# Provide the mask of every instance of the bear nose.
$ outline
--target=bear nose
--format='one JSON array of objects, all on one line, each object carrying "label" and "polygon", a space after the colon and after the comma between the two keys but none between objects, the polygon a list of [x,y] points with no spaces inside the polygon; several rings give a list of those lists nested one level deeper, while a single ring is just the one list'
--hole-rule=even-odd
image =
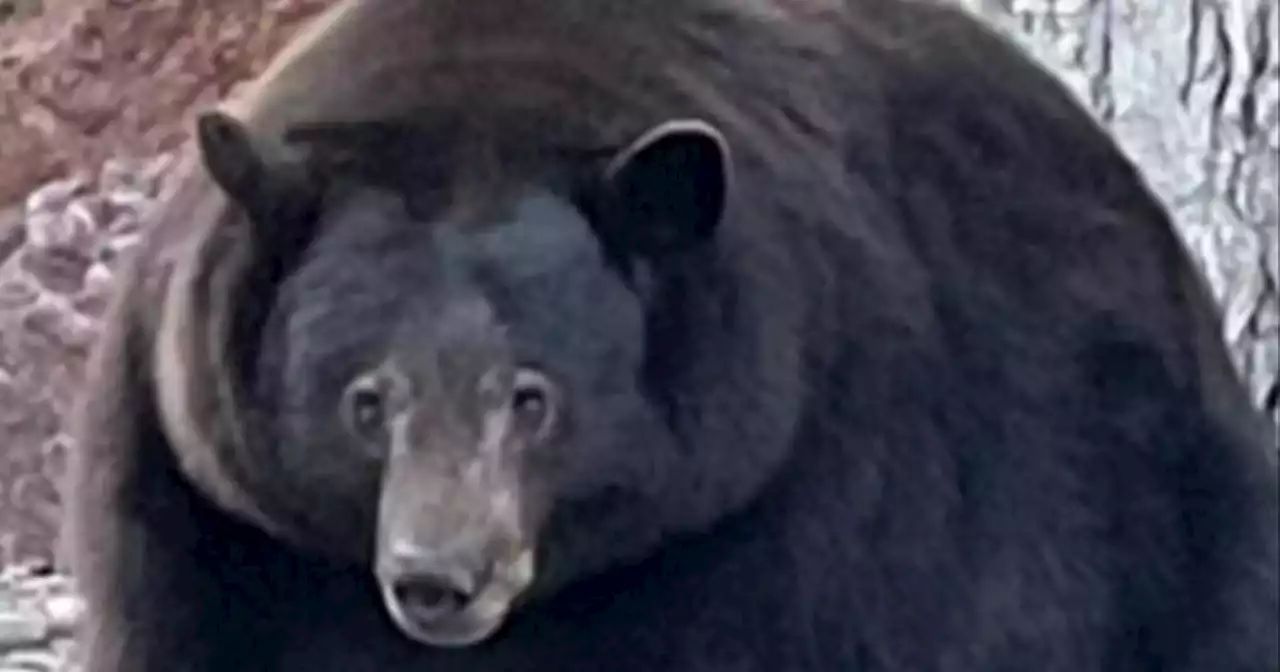
[{"label": "bear nose", "polygon": [[404,576],[395,580],[391,587],[392,595],[407,615],[419,622],[428,622],[454,614],[464,608],[472,594],[463,584],[456,583],[449,575],[433,574]]},{"label": "bear nose", "polygon": [[410,617],[419,622],[428,622],[453,615],[465,609],[485,585],[486,574],[481,563],[467,561],[461,558],[445,556],[418,549],[405,549],[393,553],[384,567],[383,580],[393,598]]}]

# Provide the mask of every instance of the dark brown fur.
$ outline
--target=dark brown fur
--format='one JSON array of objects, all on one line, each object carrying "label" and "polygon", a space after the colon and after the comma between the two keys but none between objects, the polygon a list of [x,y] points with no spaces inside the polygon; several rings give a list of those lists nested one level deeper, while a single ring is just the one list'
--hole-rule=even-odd
[{"label": "dark brown fur", "polygon": [[[462,204],[511,172],[509,160],[555,149],[616,149],[653,124],[684,115],[709,119],[726,134],[736,156],[734,247],[744,274],[737,289],[776,299],[777,331],[796,330],[807,365],[825,377],[794,393],[806,411],[793,442],[808,455],[788,476],[847,494],[819,506],[827,522],[792,533],[813,584],[789,587],[788,599],[809,600],[808,623],[752,611],[775,598],[766,574],[705,578],[746,598],[694,616],[661,591],[601,606],[590,595],[643,583],[645,569],[573,591],[490,648],[444,654],[409,645],[382,617],[365,567],[292,547],[307,535],[289,523],[290,493],[270,493],[258,470],[242,372],[273,291],[309,238],[304,219],[257,228],[193,165],[125,272],[87,381],[68,493],[73,565],[91,609],[82,640],[90,672],[469,670],[797,670],[1013,672],[1255,672],[1277,665],[1277,475],[1266,428],[1231,372],[1208,296],[1169,220],[1128,160],[1057,83],[1004,42],[950,8],[912,1],[518,0],[346,0],[322,17],[241,100],[227,105],[266,143],[301,123],[338,121],[409,120],[440,141],[435,162],[379,147],[373,165],[446,165],[446,172],[372,175],[410,193],[428,182]],[[1109,539],[1072,537],[1098,516]],[[670,560],[674,585],[700,585]],[[1040,535],[1006,537],[999,521]],[[726,394],[766,397],[777,392],[735,389]]]}]

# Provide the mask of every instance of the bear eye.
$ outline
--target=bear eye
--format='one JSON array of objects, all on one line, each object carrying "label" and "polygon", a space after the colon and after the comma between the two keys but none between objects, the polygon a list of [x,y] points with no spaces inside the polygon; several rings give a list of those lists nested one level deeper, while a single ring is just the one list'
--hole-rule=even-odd
[{"label": "bear eye", "polygon": [[510,399],[510,403],[515,422],[523,431],[539,440],[544,439],[554,424],[558,410],[556,388],[550,379],[542,373],[528,369],[522,369],[517,373]]},{"label": "bear eye", "polygon": [[380,379],[372,375],[366,375],[358,378],[351,383],[345,392],[343,400],[343,416],[348,429],[356,436],[362,439],[372,441],[379,439],[383,432],[386,421],[385,387]]}]

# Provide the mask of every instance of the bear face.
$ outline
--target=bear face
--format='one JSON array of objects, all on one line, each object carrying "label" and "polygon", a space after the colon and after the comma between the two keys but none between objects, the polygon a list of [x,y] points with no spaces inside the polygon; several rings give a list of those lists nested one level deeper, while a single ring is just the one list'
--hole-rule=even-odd
[{"label": "bear face", "polygon": [[[473,236],[378,212],[379,224],[361,226],[375,207],[362,198],[335,212],[332,234],[324,235],[281,289],[281,298],[263,352],[260,398],[277,399],[275,448],[290,489],[316,503],[316,515],[346,513],[346,521],[317,521],[315,527],[354,532],[371,542],[371,563],[398,623],[419,638],[437,643],[471,638],[495,624],[532,578],[533,551],[552,552],[537,542],[556,499],[570,507],[598,496],[610,483],[645,484],[645,465],[618,458],[678,454],[673,437],[636,383],[642,364],[643,321],[639,301],[605,262],[582,216],[561,202],[542,194],[521,201],[510,220]],[[445,609],[422,602],[462,598],[467,593],[465,617],[476,624],[454,624],[441,612],[430,627],[424,614]],[[316,454],[333,470],[328,478],[315,477]]]},{"label": "bear face", "polygon": [[[368,185],[332,182],[318,189],[266,189],[261,185],[307,183],[255,153],[244,132],[201,135],[211,172],[254,220],[283,210],[275,201],[317,199],[314,238],[279,285],[252,372],[253,405],[263,418],[262,465],[292,504],[280,522],[341,559],[366,564],[377,578],[389,613],[405,634],[424,643],[460,647],[492,635],[515,605],[621,561],[645,555],[670,533],[701,525],[689,511],[726,511],[725,493],[704,486],[715,481],[715,456],[672,420],[681,389],[655,389],[647,377],[662,349],[648,347],[656,302],[671,277],[694,265],[712,266],[730,178],[728,146],[716,130],[703,122],[679,120],[657,125],[601,164],[595,179],[568,189],[526,182],[497,188],[478,203],[451,203],[437,213],[421,211],[395,192]],[[760,460],[752,483],[763,484],[779,460]],[[666,330],[679,330],[681,315],[663,309]],[[219,114],[216,123],[232,128],[239,123]]]}]

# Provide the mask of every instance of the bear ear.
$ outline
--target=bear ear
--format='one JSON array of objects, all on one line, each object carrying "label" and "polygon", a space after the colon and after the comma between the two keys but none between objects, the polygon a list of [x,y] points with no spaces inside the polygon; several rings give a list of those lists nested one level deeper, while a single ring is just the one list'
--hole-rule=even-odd
[{"label": "bear ear", "polygon": [[268,217],[273,213],[288,212],[306,205],[311,199],[310,180],[303,174],[301,165],[281,160],[274,160],[265,155],[242,122],[221,111],[209,111],[199,115],[196,120],[196,142],[203,166],[215,183],[235,202],[247,211],[254,218]]},{"label": "bear ear", "polygon": [[233,200],[243,203],[253,202],[260,195],[259,191],[267,172],[266,162],[254,146],[248,131],[240,121],[225,113],[218,111],[209,111],[199,115],[196,120],[196,135],[197,145],[203,165],[216,184]]},{"label": "bear ear", "polygon": [[723,218],[730,185],[730,158],[727,140],[713,125],[697,119],[677,119],[664,122],[648,130],[609,161],[604,172],[604,185],[608,204],[604,235],[628,253],[646,256],[703,242],[712,238]]}]

